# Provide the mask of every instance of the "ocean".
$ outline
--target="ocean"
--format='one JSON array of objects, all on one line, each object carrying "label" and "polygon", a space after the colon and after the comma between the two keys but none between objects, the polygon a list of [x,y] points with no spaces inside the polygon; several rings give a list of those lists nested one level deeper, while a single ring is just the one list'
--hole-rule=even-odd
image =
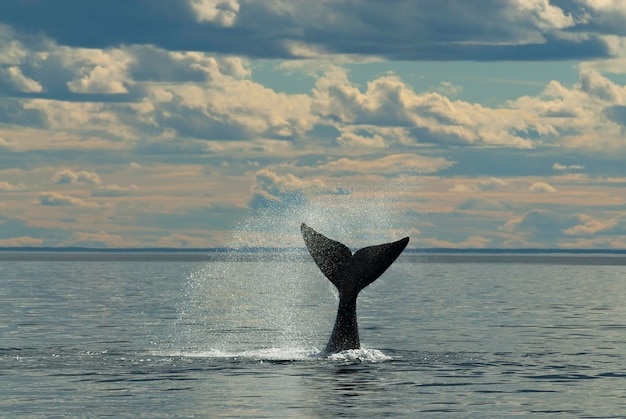
[{"label": "ocean", "polygon": [[305,252],[250,253],[117,252],[0,252],[0,416],[17,418],[92,417],[186,417],[319,418],[342,417],[471,418],[540,417],[626,418],[626,255],[499,254],[403,254],[387,272],[359,295],[358,312],[362,349],[330,355],[321,352],[332,330],[338,295]]}]

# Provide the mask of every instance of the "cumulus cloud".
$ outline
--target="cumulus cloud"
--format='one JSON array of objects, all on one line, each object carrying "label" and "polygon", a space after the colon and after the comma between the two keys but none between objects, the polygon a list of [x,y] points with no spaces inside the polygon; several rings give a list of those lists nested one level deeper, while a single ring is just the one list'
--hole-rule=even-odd
[{"label": "cumulus cloud", "polygon": [[601,231],[606,230],[616,225],[617,220],[612,220],[608,222],[603,222],[586,215],[581,215],[581,221],[584,223],[569,228],[564,230],[564,234],[569,235],[593,235]]},{"label": "cumulus cloud", "polygon": [[[190,230],[167,240],[189,246],[201,240],[192,231],[199,223],[220,229],[242,215],[247,201],[253,209],[263,205],[295,205],[310,202],[313,195],[342,199],[355,191],[330,185],[328,178],[345,176],[351,186],[392,177],[428,188],[433,181],[431,194],[400,204],[408,213],[420,198],[428,210],[454,213],[464,210],[473,229],[449,235],[468,247],[498,239],[481,229],[491,228],[515,209],[508,203],[534,200],[544,206],[582,201],[587,185],[576,184],[573,177],[555,180],[559,190],[535,176],[586,169],[614,177],[619,170],[626,126],[626,87],[602,73],[598,62],[581,66],[578,81],[548,83],[542,92],[498,104],[453,99],[462,92],[456,77],[424,90],[389,72],[366,79],[354,66],[338,67],[342,60],[559,60],[560,58],[626,57],[623,29],[626,16],[615,1],[488,0],[480,7],[463,0],[401,0],[391,6],[403,13],[388,13],[390,4],[372,0],[359,2],[189,0],[167,4],[130,0],[125,7],[125,24],[111,32],[110,3],[64,0],[64,14],[49,20],[58,7],[49,2],[0,2],[0,151],[2,151],[2,211],[26,207],[41,225],[35,211],[49,215],[39,205],[24,206],[13,193],[28,184],[42,206],[97,207],[85,201],[90,192],[94,200],[132,195],[139,187],[130,186],[126,174],[142,189],[130,205],[128,199],[107,199],[107,221],[129,222],[135,201],[150,202],[160,209],[172,192],[188,195],[198,210],[163,208],[163,214],[148,214],[140,221],[151,227],[176,224]],[[616,215],[563,215],[569,222],[559,226],[554,237],[583,238],[620,233]],[[533,228],[552,217],[552,214],[530,212],[514,217],[498,233],[519,238],[557,243]],[[191,184],[160,185],[159,162],[204,167],[204,177],[185,177]],[[329,60],[281,63],[277,79],[286,68],[300,68],[289,80],[268,80],[267,68],[273,66],[250,58],[307,56]],[[82,161],[90,170],[52,169],[52,182],[61,185],[89,185],[89,191],[37,193],[53,167],[73,167],[71,161]],[[73,23],[87,10],[101,19],[90,20],[84,31]],[[596,196],[610,197],[611,206],[624,203],[614,186]],[[586,151],[600,151],[616,161],[599,169],[604,159]],[[213,204],[223,199],[238,204],[220,212]],[[91,231],[72,240],[97,241],[100,233]],[[469,215],[489,211],[489,227]],[[293,79],[314,76],[294,90]],[[121,238],[100,236],[102,242],[119,243]],[[117,184],[104,185],[96,171]],[[210,191],[197,192],[209,177]],[[532,173],[531,181],[511,177]],[[594,200],[597,207],[607,206],[607,200]],[[470,194],[481,193],[481,199],[468,199]],[[470,160],[480,154],[482,165]],[[36,236],[26,231],[15,236]]]},{"label": "cumulus cloud", "polygon": [[337,143],[341,146],[345,148],[353,148],[357,149],[368,148],[388,148],[389,146],[381,135],[376,134],[372,135],[365,135],[351,131],[343,132],[337,139]]},{"label": "cumulus cloud", "polygon": [[189,3],[195,14],[198,22],[213,22],[224,27],[230,27],[234,25],[236,21],[240,6],[237,0],[189,0]]},{"label": "cumulus cloud", "polygon": [[540,125],[523,113],[516,113],[506,109],[493,109],[459,100],[453,101],[438,93],[417,93],[397,76],[384,76],[367,83],[367,88],[363,93],[357,86],[350,83],[345,75],[335,68],[330,70],[317,81],[314,93],[313,111],[326,119],[348,125],[362,125],[395,127],[404,129],[413,139],[413,143],[433,143],[457,145],[496,146],[504,146],[520,148],[533,148],[536,141],[522,134],[532,131],[542,135],[551,136],[555,132],[547,126]]},{"label": "cumulus cloud", "polygon": [[0,83],[3,79],[17,91],[22,92],[42,92],[43,88],[40,83],[30,78],[26,77],[18,66],[10,66],[4,69],[0,68]]},{"label": "cumulus cloud", "polygon": [[305,181],[290,173],[279,174],[269,169],[261,169],[255,175],[255,181],[252,192],[251,205],[252,208],[262,208],[270,206],[304,205],[307,201],[306,193],[308,189],[319,190],[325,187],[324,183],[320,180],[316,179]]},{"label": "cumulus cloud", "polygon": [[56,192],[43,192],[39,194],[38,199],[39,203],[44,206],[76,207],[91,207],[95,204],[90,204],[79,198],[61,194]]},{"label": "cumulus cloud", "polygon": [[489,179],[483,180],[471,180],[464,183],[457,183],[449,190],[452,192],[468,192],[491,191],[497,190],[507,185],[506,181],[495,177],[490,177]]},{"label": "cumulus cloud", "polygon": [[538,181],[529,186],[528,190],[532,192],[539,193],[552,193],[558,191],[554,187],[545,182]]},{"label": "cumulus cloud", "polygon": [[100,185],[102,182],[98,174],[88,171],[84,170],[74,171],[70,169],[64,169],[59,171],[54,174],[51,180],[57,184],[85,184]]}]

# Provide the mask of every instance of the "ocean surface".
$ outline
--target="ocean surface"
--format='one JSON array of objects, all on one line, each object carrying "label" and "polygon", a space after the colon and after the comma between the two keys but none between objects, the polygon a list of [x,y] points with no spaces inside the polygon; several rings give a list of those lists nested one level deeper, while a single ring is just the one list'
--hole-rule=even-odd
[{"label": "ocean surface", "polygon": [[405,417],[469,417],[473,418],[542,417],[626,418],[626,255],[493,255],[483,254],[439,255],[404,254],[382,277],[359,295],[358,311],[362,349],[329,356],[321,352],[332,329],[337,303],[336,293],[306,253],[249,254],[0,252],[0,417],[252,417],[256,418]]}]

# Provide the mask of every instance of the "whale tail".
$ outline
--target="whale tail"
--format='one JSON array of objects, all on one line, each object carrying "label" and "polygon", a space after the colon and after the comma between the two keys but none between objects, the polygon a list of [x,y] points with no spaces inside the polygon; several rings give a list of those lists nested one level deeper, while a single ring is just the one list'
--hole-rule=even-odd
[{"label": "whale tail", "polygon": [[362,248],[353,255],[349,248],[340,242],[330,239],[303,223],[301,229],[305,243],[312,257],[322,272],[338,289],[340,296],[348,296],[352,294],[356,294],[380,277],[404,250],[409,241],[408,237],[394,242]]},{"label": "whale tail", "polygon": [[335,285],[339,292],[339,304],[334,328],[326,348],[327,352],[332,353],[344,350],[360,348],[360,344],[356,312],[356,303],[359,292],[378,278],[392,264],[405,248],[409,241],[408,236],[396,242],[367,247],[359,250],[353,255],[349,248],[341,243],[328,238],[302,223],[301,230],[305,243],[312,257],[324,275]]}]

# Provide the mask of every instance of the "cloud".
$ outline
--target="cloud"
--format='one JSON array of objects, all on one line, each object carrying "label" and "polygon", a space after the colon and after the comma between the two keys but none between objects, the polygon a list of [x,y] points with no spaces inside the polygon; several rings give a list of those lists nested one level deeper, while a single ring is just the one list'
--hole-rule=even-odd
[{"label": "cloud", "polygon": [[98,248],[102,247],[113,248],[125,248],[137,246],[138,242],[133,240],[129,240],[120,235],[106,233],[102,231],[96,232],[84,232],[80,231],[78,232],[74,232],[71,239],[72,245],[76,246],[93,247]]},{"label": "cloud", "polygon": [[115,185],[108,185],[101,187],[92,191],[92,197],[117,197],[128,196],[132,194],[132,192],[137,190],[138,188],[134,185],[127,187]]},{"label": "cloud", "polygon": [[553,193],[557,191],[554,187],[545,182],[538,181],[529,186],[528,190],[532,192],[539,193]]},{"label": "cloud", "polygon": [[507,184],[504,180],[494,177],[492,177],[486,180],[472,180],[465,183],[455,183],[453,187],[449,190],[452,192],[469,192],[492,191],[497,190],[507,185]]},{"label": "cloud", "polygon": [[4,69],[0,68],[0,83],[4,81],[17,91],[22,92],[42,92],[44,87],[38,82],[25,76],[24,75],[18,66],[10,66]]},{"label": "cloud", "polygon": [[128,91],[123,80],[126,76],[123,73],[125,69],[124,61],[117,57],[110,57],[113,59],[100,63],[96,62],[90,63],[79,70],[85,75],[81,78],[67,82],[68,90],[75,93],[93,93],[114,94],[127,93]]},{"label": "cloud", "polygon": [[581,215],[581,220],[584,224],[579,224],[564,230],[564,234],[569,235],[573,235],[577,236],[582,235],[592,235],[596,234],[601,231],[606,230],[616,225],[616,220],[612,220],[608,222],[604,222],[596,220],[589,216],[585,215]]},{"label": "cloud", "polygon": [[459,95],[463,91],[463,87],[459,85],[456,85],[450,82],[446,81],[442,81],[435,89],[435,91],[447,97],[454,97]]},{"label": "cloud", "polygon": [[513,208],[509,202],[500,200],[498,201],[488,199],[470,198],[465,201],[459,204],[457,207],[458,210],[471,211],[485,211],[494,212],[511,211]]},{"label": "cloud", "polygon": [[206,22],[213,22],[224,27],[233,27],[236,21],[240,6],[237,0],[189,0],[190,5],[196,15],[196,19],[199,23]]},{"label": "cloud", "polygon": [[302,205],[308,202],[306,191],[311,189],[322,190],[325,186],[321,180],[316,179],[305,181],[290,173],[279,174],[269,169],[263,169],[256,172],[250,205],[251,209],[252,208],[285,207],[293,205]]},{"label": "cloud", "polygon": [[566,170],[582,170],[586,168],[582,165],[570,164],[572,165],[565,165],[555,162],[553,166],[552,165],[553,170],[559,170],[557,171]]},{"label": "cloud", "polygon": [[82,199],[69,196],[54,192],[43,192],[39,194],[38,199],[39,203],[44,206],[76,207],[92,207],[96,204],[91,204],[84,201]]},{"label": "cloud", "polygon": [[41,238],[35,238],[28,236],[21,236],[19,237],[13,237],[5,239],[0,238],[0,247],[26,247],[41,246],[45,241]]},{"label": "cloud", "polygon": [[531,210],[506,222],[501,228],[502,231],[514,232],[519,233],[533,240],[537,243],[542,243],[548,247],[558,245],[560,239],[564,237],[566,231],[580,224],[582,220],[580,216],[575,214],[567,214],[546,210]]},{"label": "cloud", "polygon": [[17,191],[26,189],[26,187],[23,183],[17,184],[12,184],[8,182],[4,181],[0,181],[0,191],[9,192],[13,191]]},{"label": "cloud", "polygon": [[352,148],[356,149],[369,148],[388,148],[389,146],[381,135],[376,134],[370,135],[365,135],[351,131],[343,132],[337,139],[337,143],[344,148]]},{"label": "cloud", "polygon": [[434,238],[420,238],[420,242],[423,246],[428,247],[447,249],[480,249],[485,248],[493,241],[490,239],[485,237],[479,236],[470,236],[463,240],[456,242]]},{"label": "cloud", "polygon": [[365,125],[379,127],[393,127],[405,129],[414,145],[422,143],[430,144],[488,146],[501,146],[521,148],[532,148],[539,142],[524,134],[529,131],[535,132],[542,136],[550,136],[555,132],[548,127],[538,125],[533,119],[522,113],[517,113],[507,109],[493,109],[459,100],[453,101],[438,93],[417,93],[397,76],[383,76],[367,83],[367,89],[363,92],[347,80],[347,76],[335,68],[328,71],[317,82],[313,93],[314,101],[311,109],[325,119],[341,125]]},{"label": "cloud", "polygon": [[621,214],[616,217],[605,220],[599,220],[591,216],[582,213],[580,216],[582,223],[567,229],[563,232],[567,235],[576,236],[603,235],[626,235],[626,215]]},{"label": "cloud", "polygon": [[206,237],[196,237],[185,234],[175,233],[167,236],[161,237],[153,244],[153,247],[162,248],[201,248],[206,247]]},{"label": "cloud", "polygon": [[319,167],[319,169],[329,171],[336,173],[356,173],[369,175],[373,174],[390,175],[398,175],[404,173],[422,174],[427,173],[433,173],[451,167],[455,163],[441,157],[431,157],[409,153],[405,154],[395,154],[375,159],[367,160],[357,160],[344,157],[326,164]]},{"label": "cloud", "polygon": [[[284,1],[224,0],[193,0],[167,3],[127,0],[122,25],[117,14],[112,12],[113,4],[106,2],[85,4],[79,0],[63,0],[63,16],[57,15],[59,4],[46,2],[0,2],[0,19],[13,25],[17,32],[42,32],[60,44],[93,48],[106,48],[117,45],[152,44],[166,49],[229,53],[253,57],[276,58],[298,57],[303,54],[369,55],[402,60],[550,60],[607,58],[610,51],[602,36],[623,34],[626,19],[617,6],[600,8],[599,2],[586,1],[587,7],[581,7],[579,1],[551,3],[547,0],[484,0],[479,6],[462,0],[405,0],[394,2],[392,14],[389,4],[375,0],[361,0],[356,8],[354,2],[322,2],[311,0]],[[86,15],[99,17],[87,20]]]},{"label": "cloud", "polygon": [[74,171],[70,169],[63,169],[63,170],[56,172],[51,179],[54,183],[59,184],[85,184],[100,185],[102,182],[98,174],[84,170]]}]

